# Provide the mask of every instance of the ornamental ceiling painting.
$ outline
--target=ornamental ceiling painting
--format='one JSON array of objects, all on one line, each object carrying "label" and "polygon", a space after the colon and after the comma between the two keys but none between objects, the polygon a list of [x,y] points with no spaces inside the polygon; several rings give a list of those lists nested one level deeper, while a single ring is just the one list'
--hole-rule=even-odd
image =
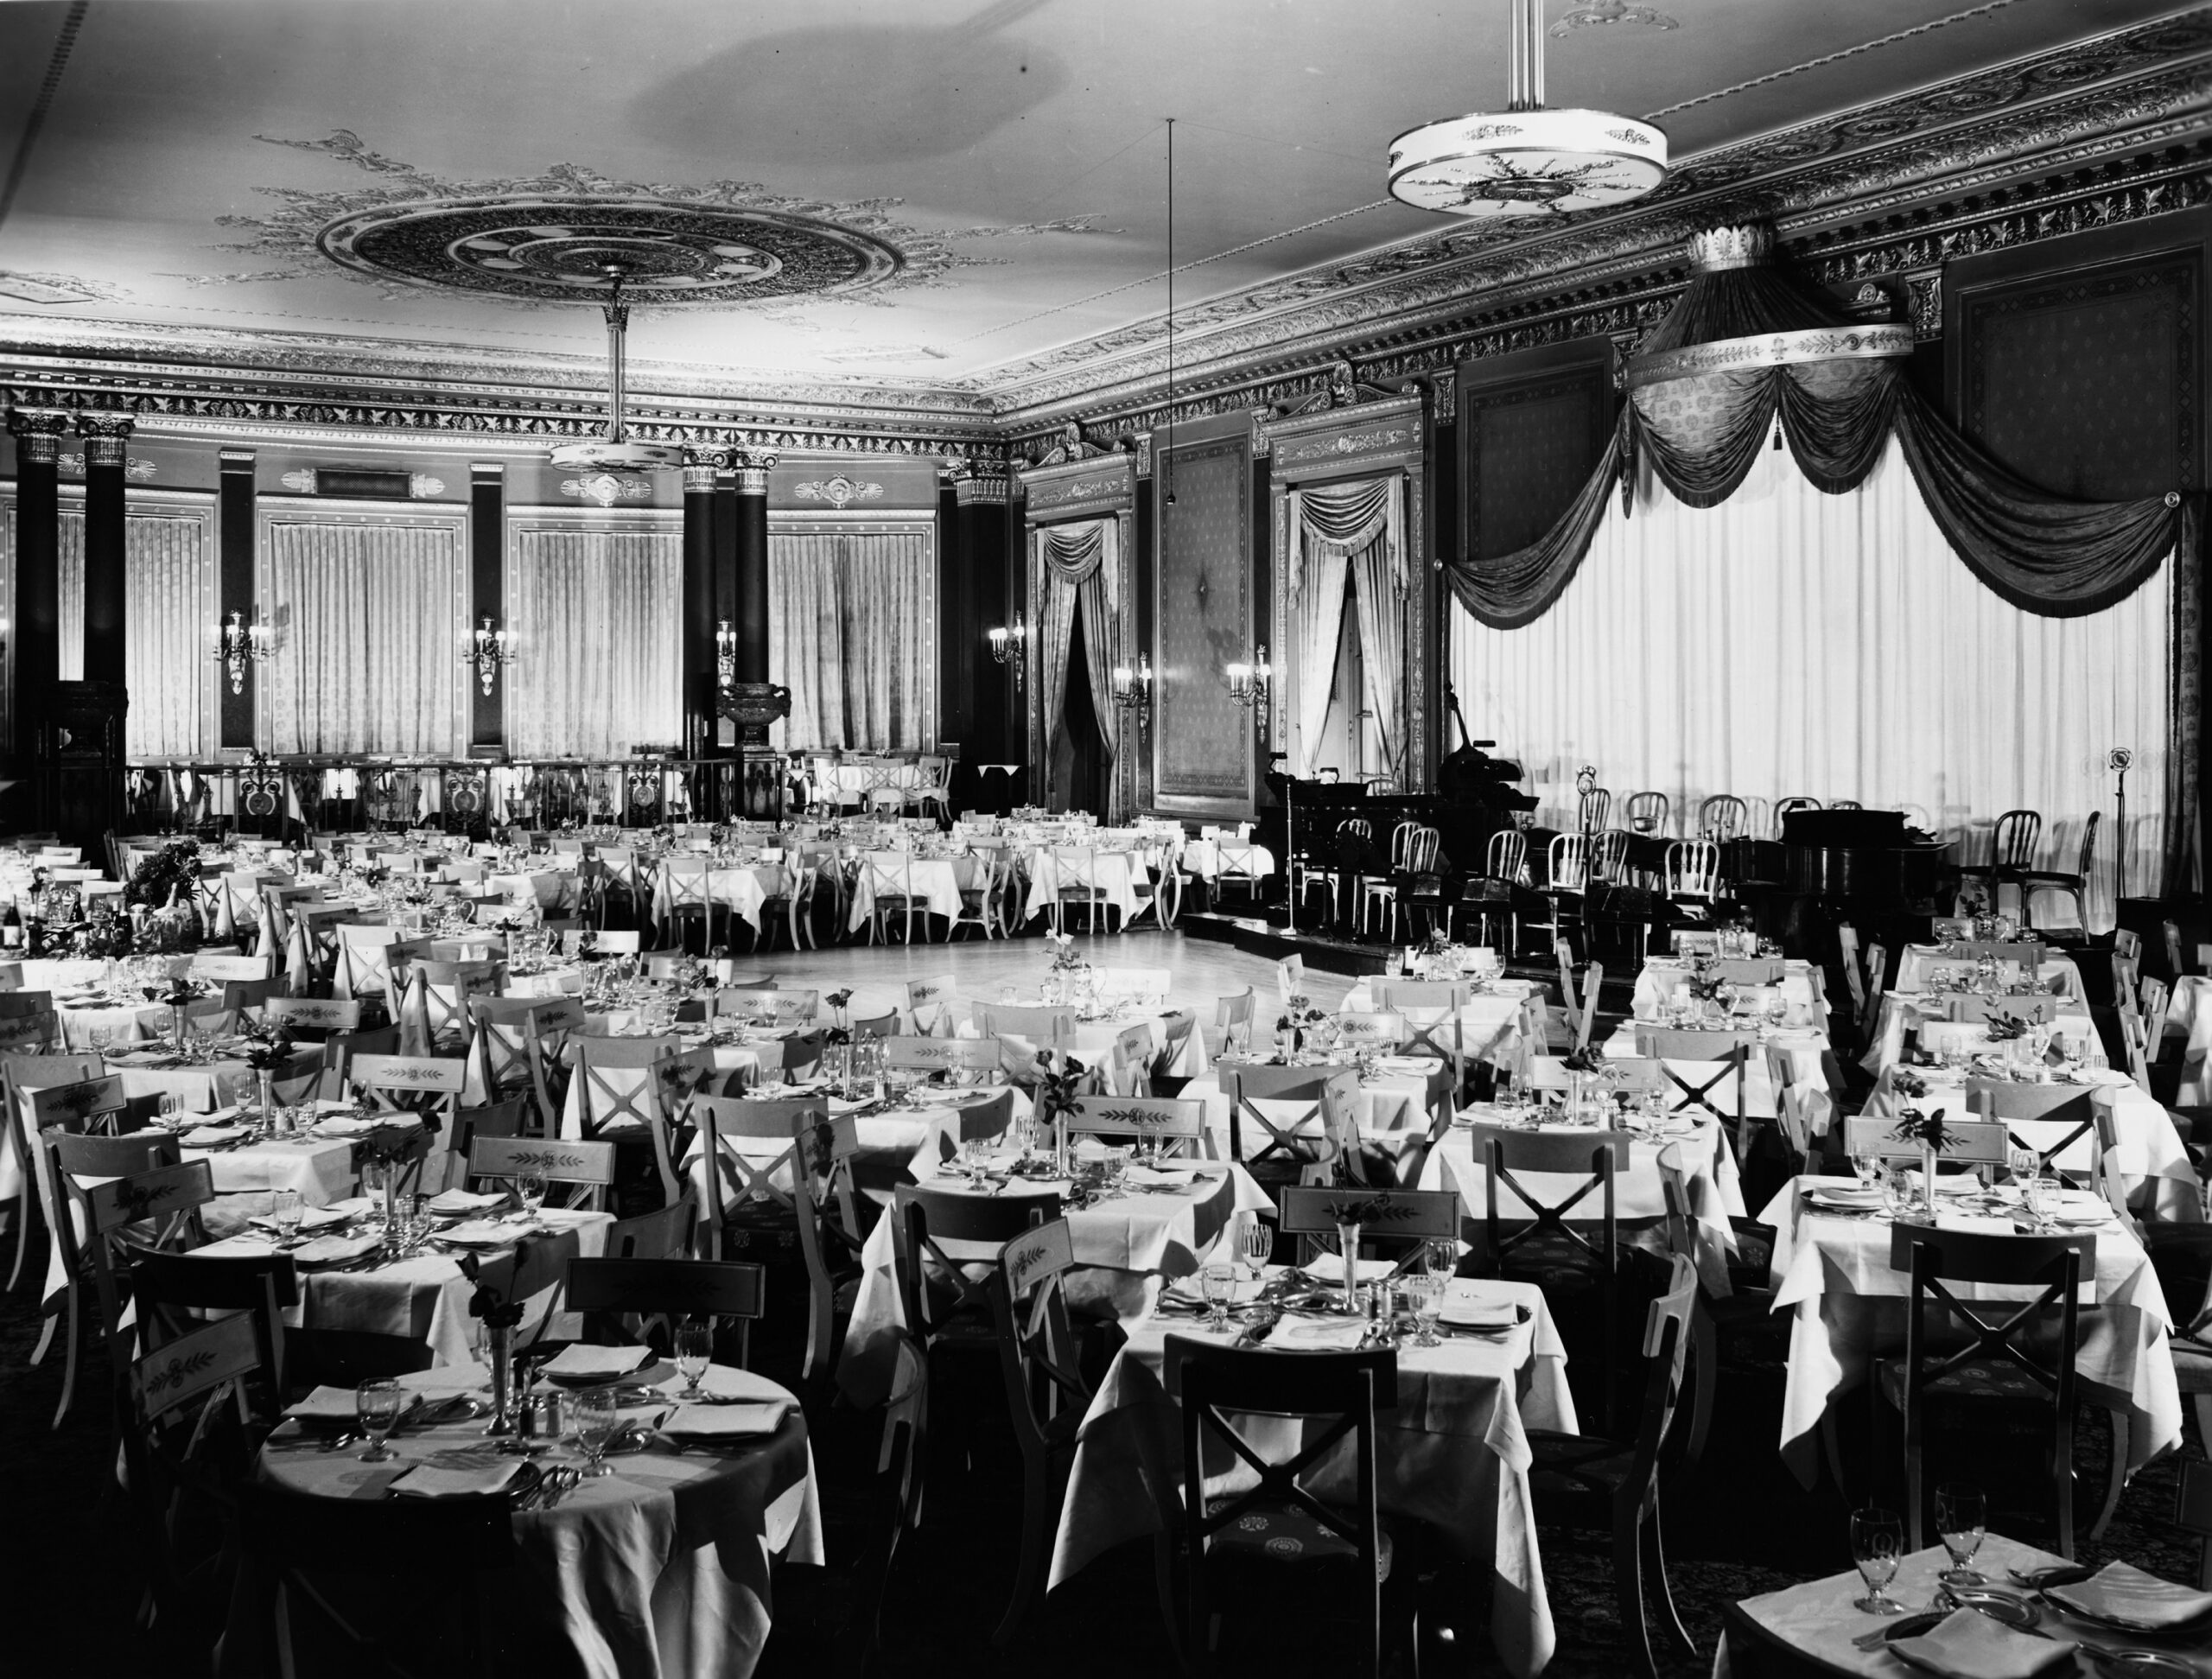
[{"label": "ornamental ceiling painting", "polygon": [[[630,0],[621,6],[534,0],[27,0],[0,10],[0,341],[238,362],[283,356],[297,366],[466,369],[588,384],[599,377],[601,264],[628,264],[634,377],[656,389],[893,396],[1005,412],[1158,366],[1168,259],[1164,118],[1175,116],[1178,354],[1201,358],[1602,258],[1612,244],[1659,249],[1707,207],[1785,212],[1852,178],[1910,174],[1912,154],[1968,153],[2000,118],[2088,133],[2084,87],[2127,82],[2133,118],[2202,104],[2212,10],[2120,1],[1548,0],[1550,102],[1647,115],[1669,131],[1679,175],[1643,207],[1535,229],[1433,218],[1389,200],[1382,185],[1388,138],[1409,124],[1501,100],[1506,8],[1478,0]],[[2194,60],[2195,79],[2154,86],[2158,69]]]}]

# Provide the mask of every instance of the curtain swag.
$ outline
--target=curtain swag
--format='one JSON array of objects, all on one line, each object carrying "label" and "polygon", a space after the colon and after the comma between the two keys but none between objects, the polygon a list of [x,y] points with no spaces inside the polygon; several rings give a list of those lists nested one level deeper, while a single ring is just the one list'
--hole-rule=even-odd
[{"label": "curtain swag", "polygon": [[1406,591],[1397,474],[1389,474],[1338,487],[1294,489],[1289,492],[1290,551],[1286,561],[1287,598],[1294,603],[1300,598],[1307,570],[1306,554],[1338,560],[1369,545],[1379,535],[1387,535],[1395,588],[1401,599]]},{"label": "curtain swag", "polygon": [[1736,492],[1777,424],[1806,478],[1824,493],[1840,495],[1862,483],[1894,430],[1923,500],[1955,553],[1986,587],[2021,609],[2041,616],[2077,616],[2103,610],[2133,592],[2180,546],[2182,569],[2194,570],[2201,518],[2186,516],[2181,494],[2106,504],[2056,498],[2025,484],[1961,436],[1885,361],[1822,362],[1699,376],[1640,388],[1624,408],[1615,435],[1576,499],[1549,531],[1517,552],[1449,564],[1446,574],[1456,597],[1479,622],[1501,630],[1524,626],[1551,607],[1586,555],[1616,480],[1622,484],[1624,512],[1639,463],[1687,506],[1710,509]]}]

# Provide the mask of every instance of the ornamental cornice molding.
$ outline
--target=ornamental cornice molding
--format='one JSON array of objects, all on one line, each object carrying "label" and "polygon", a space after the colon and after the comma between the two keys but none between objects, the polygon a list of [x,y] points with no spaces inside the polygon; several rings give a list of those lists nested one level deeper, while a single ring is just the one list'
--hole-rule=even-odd
[{"label": "ornamental cornice molding", "polygon": [[[1878,214],[2169,141],[2200,139],[2212,98],[2212,7],[2169,20],[1683,160],[1675,181],[1632,210],[1586,219],[1537,239],[1492,228],[1440,232],[1263,283],[1178,311],[1178,374],[1196,383],[1268,355],[1343,353],[1365,328],[1426,315],[1433,320],[1541,292],[1570,273],[1582,282],[1680,262],[1679,245],[1690,233],[1719,222],[1766,218],[1788,236]],[[1139,395],[1165,358],[1158,322],[1144,321],[1005,367],[984,380],[1010,422],[1026,428]],[[1843,150],[1833,134],[1870,137],[1859,149]]]}]

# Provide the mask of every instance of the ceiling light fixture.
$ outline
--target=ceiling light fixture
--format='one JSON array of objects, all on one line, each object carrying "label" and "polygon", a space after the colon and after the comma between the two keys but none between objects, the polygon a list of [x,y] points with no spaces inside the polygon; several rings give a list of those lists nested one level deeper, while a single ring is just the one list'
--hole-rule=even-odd
[{"label": "ceiling light fixture", "polygon": [[596,472],[643,473],[681,466],[682,452],[679,448],[632,442],[627,438],[624,421],[625,376],[625,346],[629,309],[622,299],[622,285],[632,265],[624,261],[608,261],[600,266],[610,283],[610,296],[603,308],[607,327],[611,397],[608,423],[605,439],[561,446],[551,452],[550,461],[559,469]]},{"label": "ceiling light fixture", "polygon": [[1669,145],[1663,130],[1641,120],[1584,109],[1550,110],[1544,107],[1544,39],[1540,0],[1510,0],[1509,100],[1505,112],[1478,112],[1420,125],[1397,136],[1390,145],[1389,188],[1393,196],[1414,207],[1467,216],[1557,215],[1622,204],[1651,192],[1667,178]]}]

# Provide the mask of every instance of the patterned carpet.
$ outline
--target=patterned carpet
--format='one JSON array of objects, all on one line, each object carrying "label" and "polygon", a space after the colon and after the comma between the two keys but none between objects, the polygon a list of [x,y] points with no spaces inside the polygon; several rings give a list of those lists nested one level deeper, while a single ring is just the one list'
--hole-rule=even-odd
[{"label": "patterned carpet", "polygon": [[[133,1629],[138,1577],[124,1502],[118,1489],[97,1371],[63,1429],[49,1430],[59,1371],[25,1366],[39,1325],[26,1288],[0,1301],[0,1476],[5,1479],[8,1519],[0,1524],[0,1576],[10,1606],[10,1676],[41,1679],[125,1673],[205,1674],[213,1616],[149,1636]],[[924,1529],[902,1548],[889,1593],[881,1673],[892,1676],[1050,1671],[1066,1679],[1173,1670],[1156,1606],[1148,1547],[1134,1546],[1108,1557],[1052,1596],[1003,1652],[988,1643],[1012,1580],[1020,1473],[1009,1436],[979,1419],[964,1462],[953,1430],[940,1426]],[[1829,1487],[1804,1491],[1781,1465],[1774,1446],[1781,1371],[1752,1345],[1736,1364],[1723,1368],[1707,1455],[1669,1508],[1669,1571],[1678,1604],[1700,1650],[1695,1660],[1661,1659],[1669,1679],[1708,1674],[1722,1606],[1730,1600],[1847,1567],[1845,1502]],[[826,1638],[850,1606],[842,1578],[865,1536],[873,1441],[862,1420],[839,1415],[817,1430],[833,1564],[829,1572],[798,1571],[785,1582],[765,1675],[822,1676]],[[1545,1529],[1543,1561],[1560,1648],[1549,1671],[1560,1679],[1596,1679],[1630,1669],[1616,1612],[1607,1537]],[[1980,1480],[1997,1506],[1996,1526],[2035,1542],[2049,1542],[2050,1492],[2036,1434],[2024,1423],[1939,1434],[1935,1447],[1942,1475]],[[2083,1549],[2091,1561],[2122,1555],[2170,1577],[2190,1578],[2196,1555],[2169,1527],[2176,1473],[2171,1460],[2138,1476],[2107,1542]],[[1232,1627],[1224,1670],[1287,1675],[1344,1671],[1344,1652],[1308,1611]],[[1429,1675],[1500,1673],[1483,1625],[1484,1594],[1442,1578],[1429,1590],[1423,1667]],[[2102,1416],[2085,1410],[2076,1452],[2082,1525],[2093,1516],[2107,1452]],[[772,1332],[756,1341],[756,1364],[779,1376],[789,1371],[797,1350]],[[966,1396],[944,1392],[940,1411],[987,1418],[999,1402],[988,1389]],[[1866,1408],[1853,1404],[1842,1417],[1846,1462],[1863,1462]],[[766,1328],[797,1326],[800,1315],[772,1294]]]}]

